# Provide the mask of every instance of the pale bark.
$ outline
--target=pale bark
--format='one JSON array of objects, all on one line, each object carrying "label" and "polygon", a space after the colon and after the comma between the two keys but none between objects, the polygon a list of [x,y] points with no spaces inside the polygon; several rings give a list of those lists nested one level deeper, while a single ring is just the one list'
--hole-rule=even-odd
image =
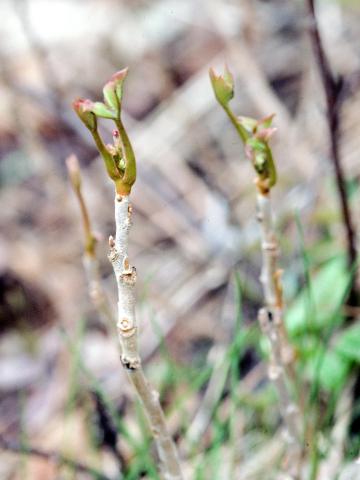
[{"label": "pale bark", "polygon": [[289,475],[285,478],[298,479],[302,454],[301,431],[301,419],[299,409],[292,397],[291,384],[293,380],[293,371],[291,363],[293,357],[292,350],[287,340],[283,317],[283,298],[281,280],[281,271],[278,267],[279,248],[273,226],[270,192],[262,189],[258,184],[257,200],[257,218],[261,229],[262,251],[262,270],[260,279],[263,286],[265,305],[259,312],[259,319],[260,325],[270,344],[270,355],[269,378],[273,383],[278,393],[280,410],[285,426],[286,441],[288,447],[284,468]]},{"label": "pale bark", "polygon": [[130,264],[128,255],[129,233],[131,225],[132,208],[128,196],[115,195],[115,211],[116,233],[115,239],[110,237],[109,242],[110,248],[109,259],[113,267],[118,289],[118,315],[117,328],[122,351],[121,361],[136,392],[143,406],[155,441],[161,464],[162,473],[164,480],[179,480],[183,479],[176,446],[168,430],[163,411],[160,404],[158,393],[150,386],[145,377],[141,364],[138,347],[138,327],[135,314],[135,299],[136,269]]}]

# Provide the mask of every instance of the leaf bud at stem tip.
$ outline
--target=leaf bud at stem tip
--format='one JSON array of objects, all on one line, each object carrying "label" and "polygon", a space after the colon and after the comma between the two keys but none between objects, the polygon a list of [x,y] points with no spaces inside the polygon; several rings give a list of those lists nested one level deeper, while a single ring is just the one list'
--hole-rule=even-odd
[{"label": "leaf bud at stem tip", "polygon": [[81,120],[85,125],[91,132],[95,132],[97,129],[97,120],[95,115],[93,111],[94,104],[91,100],[79,98],[80,99],[75,100],[72,104],[74,110]]}]

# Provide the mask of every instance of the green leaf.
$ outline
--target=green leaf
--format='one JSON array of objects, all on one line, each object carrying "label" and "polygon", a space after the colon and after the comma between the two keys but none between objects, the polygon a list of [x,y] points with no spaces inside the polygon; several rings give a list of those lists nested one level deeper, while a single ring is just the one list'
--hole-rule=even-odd
[{"label": "green leaf", "polygon": [[336,351],[329,349],[325,351],[323,348],[319,348],[316,355],[309,360],[308,367],[308,372],[311,379],[314,382],[318,381],[320,386],[324,389],[330,392],[337,391],[343,387],[350,369],[350,362]]},{"label": "green leaf", "polygon": [[335,344],[335,349],[337,353],[347,358],[348,360],[353,361],[360,363],[360,324],[357,324],[347,328],[338,338]]},{"label": "green leaf", "polygon": [[103,90],[103,94],[105,102],[110,109],[116,111],[118,111],[119,107],[119,102],[116,94],[115,89],[112,83],[109,82],[104,86]]},{"label": "green leaf", "polygon": [[[290,335],[295,336],[304,332],[318,329],[327,326],[342,303],[348,287],[351,275],[346,266],[346,262],[344,257],[338,257],[326,263],[311,280],[312,301],[314,308],[309,309],[308,294],[306,288],[301,292],[286,313],[286,324]],[[343,318],[340,314],[338,321]]]},{"label": "green leaf", "polygon": [[111,78],[110,82],[114,82],[113,83],[115,87],[115,92],[117,96],[120,106],[121,104],[123,93],[123,85],[125,80],[128,73],[128,69],[127,67],[115,73]]},{"label": "green leaf", "polygon": [[116,111],[113,110],[106,106],[104,103],[100,102],[94,102],[91,110],[95,115],[99,117],[111,119],[115,119],[117,118]]},{"label": "green leaf", "polygon": [[123,85],[128,72],[128,68],[123,68],[125,69],[119,71],[112,75],[111,79],[106,83],[103,89],[104,100],[111,110],[115,111],[117,118],[120,114],[123,92]]}]

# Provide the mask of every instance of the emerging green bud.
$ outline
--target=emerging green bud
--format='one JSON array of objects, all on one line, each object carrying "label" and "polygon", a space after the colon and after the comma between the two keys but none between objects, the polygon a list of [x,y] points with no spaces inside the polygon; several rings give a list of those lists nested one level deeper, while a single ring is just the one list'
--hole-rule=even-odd
[{"label": "emerging green bud", "polygon": [[223,75],[217,75],[211,67],[209,73],[210,79],[216,99],[223,108],[237,131],[244,144],[249,136],[248,130],[234,114],[228,104],[234,95],[234,83],[233,76],[226,66]]},{"label": "emerging green bud", "polygon": [[97,120],[95,115],[92,110],[95,103],[87,99],[80,99],[75,100],[72,104],[73,108],[81,120],[90,131],[93,132],[97,130]]},{"label": "emerging green bud", "polygon": [[277,174],[271,150],[268,142],[276,129],[271,127],[272,122],[274,115],[270,115],[259,120],[243,116],[236,116],[228,104],[234,95],[234,78],[226,66],[223,75],[217,75],[212,68],[209,73],[212,86],[217,100],[224,109],[229,118],[239,135],[244,145],[246,157],[251,161],[257,174],[258,186],[264,194],[276,183]]},{"label": "emerging green bud", "polygon": [[[128,67],[114,74],[104,87],[103,92],[105,103],[101,102],[93,102],[89,100],[79,99],[73,102],[73,108],[83,122],[91,132],[97,147],[104,161],[107,172],[110,178],[114,181],[117,194],[122,195],[129,195],[132,187],[136,179],[136,161],[130,140],[125,129],[121,119],[121,107],[123,92],[123,84],[128,72]],[[113,145],[105,145],[97,129],[97,117],[109,119],[114,121],[116,128],[113,133]]]},{"label": "emerging green bud", "polygon": [[225,108],[234,95],[234,83],[233,76],[226,66],[223,75],[217,75],[211,67],[209,73],[210,78],[213,89],[216,97],[219,103]]},{"label": "emerging green bud", "polygon": [[246,142],[245,148],[246,156],[252,161],[254,168],[262,182],[263,187],[266,186],[265,190],[271,188],[276,183],[277,175],[275,164],[273,158],[271,149],[268,144],[269,139],[276,129],[274,128],[266,128],[257,132],[255,128],[255,133]]}]

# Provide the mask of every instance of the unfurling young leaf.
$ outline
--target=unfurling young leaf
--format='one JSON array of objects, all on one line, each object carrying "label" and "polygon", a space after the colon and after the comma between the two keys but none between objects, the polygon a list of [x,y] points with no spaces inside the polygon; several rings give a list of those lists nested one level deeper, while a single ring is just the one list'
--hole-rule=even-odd
[{"label": "unfurling young leaf", "polygon": [[121,110],[121,105],[123,93],[123,84],[128,72],[128,68],[124,68],[114,74],[111,78],[105,85],[103,89],[103,93],[105,102],[115,113],[115,118],[119,118]]}]

